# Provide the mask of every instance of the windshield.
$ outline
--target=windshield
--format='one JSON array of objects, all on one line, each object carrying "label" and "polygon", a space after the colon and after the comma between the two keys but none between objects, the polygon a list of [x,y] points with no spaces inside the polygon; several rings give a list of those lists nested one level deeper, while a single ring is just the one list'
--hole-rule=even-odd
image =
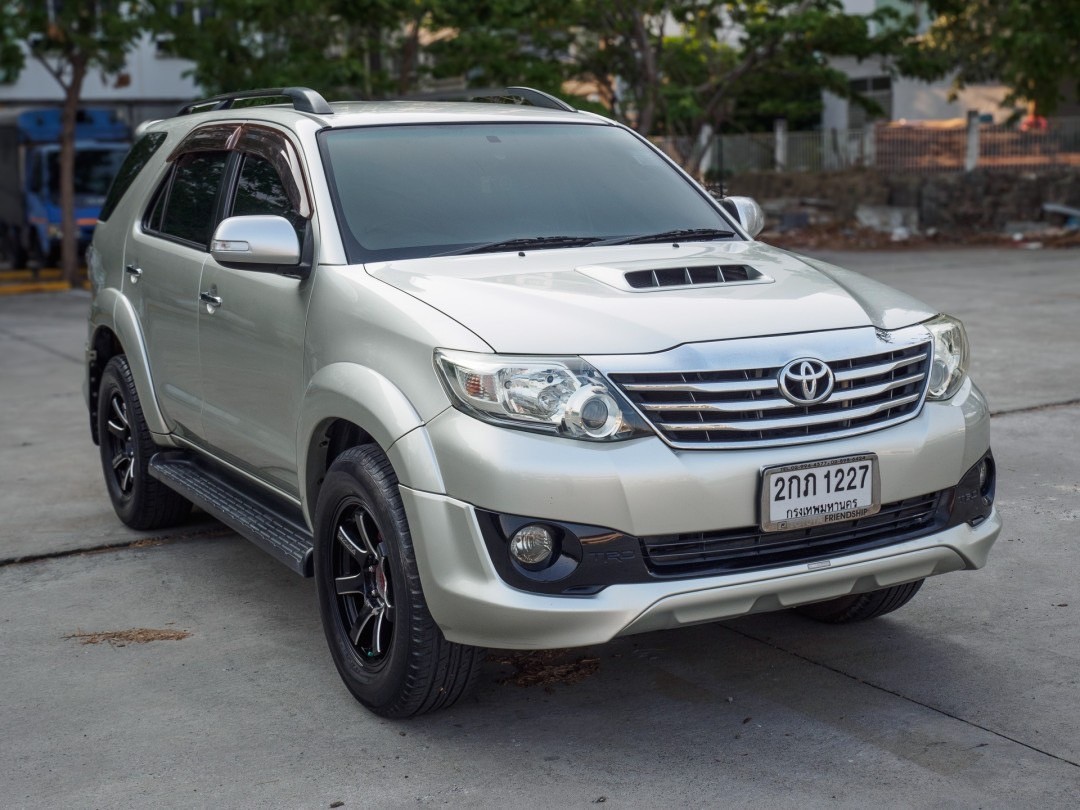
[{"label": "windshield", "polygon": [[[324,157],[351,263],[440,255],[512,240],[538,240],[533,247],[561,247],[623,237],[685,229],[730,230],[730,225],[711,203],[660,156],[632,134],[615,126],[584,124],[481,124],[391,126],[334,130],[324,133]],[[532,249],[526,245],[510,244],[505,249]]]},{"label": "windshield", "polygon": [[[111,183],[126,155],[126,148],[119,149],[78,149],[75,158],[75,196],[104,197],[108,191]],[[59,151],[51,151],[47,157],[47,174],[50,200],[58,200],[60,193],[60,176]]]}]

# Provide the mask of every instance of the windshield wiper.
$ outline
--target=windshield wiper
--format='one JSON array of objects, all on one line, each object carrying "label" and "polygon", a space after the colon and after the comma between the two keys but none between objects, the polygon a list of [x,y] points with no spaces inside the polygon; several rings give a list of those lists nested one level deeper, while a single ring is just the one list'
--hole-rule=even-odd
[{"label": "windshield wiper", "polygon": [[648,234],[642,234],[611,239],[593,243],[597,246],[627,244],[658,243],[672,241],[704,241],[708,240],[734,237],[734,232],[722,229],[708,228],[682,228]]},{"label": "windshield wiper", "polygon": [[582,246],[598,242],[598,237],[582,236],[552,235],[550,236],[520,237],[479,244],[438,254],[444,256],[515,250],[530,248],[549,248]]}]

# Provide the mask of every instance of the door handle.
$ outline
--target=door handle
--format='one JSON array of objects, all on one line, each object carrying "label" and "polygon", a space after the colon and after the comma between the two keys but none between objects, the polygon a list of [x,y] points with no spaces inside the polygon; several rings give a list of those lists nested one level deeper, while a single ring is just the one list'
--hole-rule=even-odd
[{"label": "door handle", "polygon": [[222,303],[222,298],[207,291],[202,291],[200,294],[200,301],[206,305],[208,313],[213,313]]},{"label": "door handle", "polygon": [[129,264],[124,268],[129,275],[130,279],[133,284],[137,283],[143,272],[141,268],[134,264]]}]

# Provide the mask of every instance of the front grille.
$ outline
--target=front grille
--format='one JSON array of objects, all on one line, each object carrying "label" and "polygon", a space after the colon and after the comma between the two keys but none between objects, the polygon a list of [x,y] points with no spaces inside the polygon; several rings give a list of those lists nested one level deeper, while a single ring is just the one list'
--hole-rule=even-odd
[{"label": "front grille", "polygon": [[762,532],[757,526],[724,531],[657,536],[641,538],[646,565],[653,575],[674,577],[694,576],[796,564],[882,547],[930,534],[942,528],[948,519],[951,489],[883,505],[878,514],[854,520],[783,532]]},{"label": "front grille", "polygon": [[693,448],[733,448],[774,446],[824,440],[859,434],[902,422],[918,414],[925,394],[932,351],[928,341],[868,355],[826,361],[835,376],[834,392],[823,402],[807,406],[794,405],[780,394],[778,377],[783,366],[716,371],[682,372],[617,373],[609,375],[659,433],[675,446]]}]

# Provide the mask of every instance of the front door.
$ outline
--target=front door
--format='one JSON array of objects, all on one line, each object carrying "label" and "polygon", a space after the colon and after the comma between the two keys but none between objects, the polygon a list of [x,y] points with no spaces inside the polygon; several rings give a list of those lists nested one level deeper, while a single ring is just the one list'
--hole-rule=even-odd
[{"label": "front door", "polygon": [[[202,364],[203,428],[206,441],[214,453],[294,496],[299,492],[297,472],[297,431],[300,404],[305,388],[303,372],[306,316],[311,282],[271,272],[221,266],[210,256],[203,271],[202,291],[221,303],[202,307],[199,316],[199,352]],[[241,152],[233,191],[224,209],[227,216],[270,214],[285,216],[293,222],[302,240],[308,227],[305,219],[295,211],[276,168],[264,157]]]}]

